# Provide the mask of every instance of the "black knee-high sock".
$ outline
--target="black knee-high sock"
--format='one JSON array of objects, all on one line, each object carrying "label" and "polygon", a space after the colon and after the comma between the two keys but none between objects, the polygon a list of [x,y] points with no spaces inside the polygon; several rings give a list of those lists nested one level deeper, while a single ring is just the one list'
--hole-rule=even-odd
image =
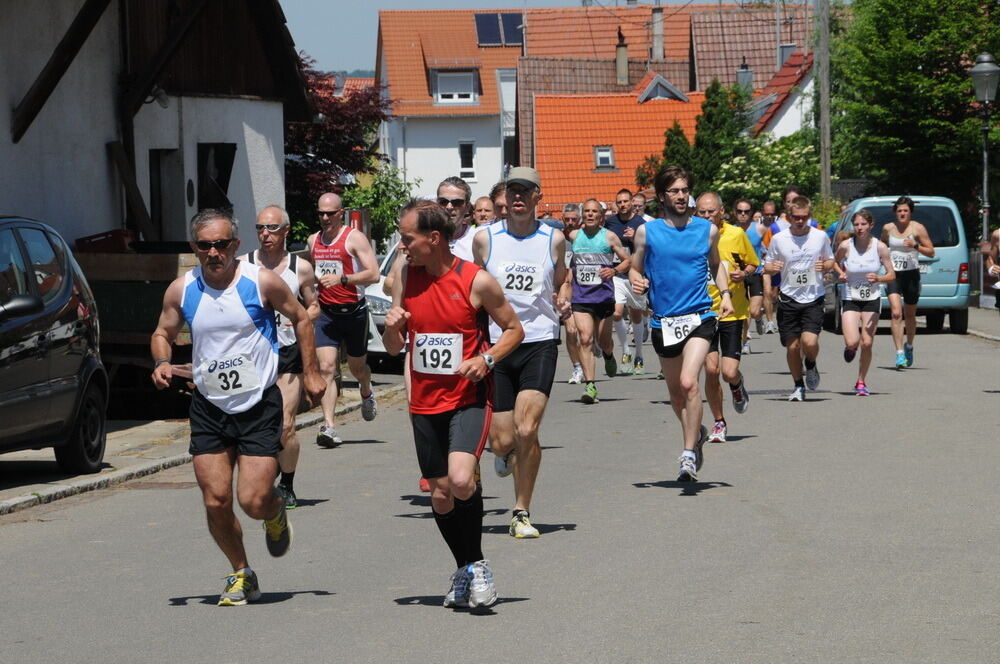
[{"label": "black knee-high sock", "polygon": [[481,544],[482,538],[483,510],[482,488],[477,488],[476,492],[468,500],[461,500],[455,497],[455,512],[457,519],[461,525],[461,535],[464,545],[466,563],[472,563],[483,559]]},{"label": "black knee-high sock", "polygon": [[456,567],[460,567],[466,565],[465,556],[465,547],[460,520],[460,516],[457,509],[454,509],[444,515],[432,510],[434,518],[440,532],[453,555],[456,561]]},{"label": "black knee-high sock", "polygon": [[294,471],[290,472],[281,472],[281,478],[280,483],[285,486],[291,489],[293,485],[295,473]]}]

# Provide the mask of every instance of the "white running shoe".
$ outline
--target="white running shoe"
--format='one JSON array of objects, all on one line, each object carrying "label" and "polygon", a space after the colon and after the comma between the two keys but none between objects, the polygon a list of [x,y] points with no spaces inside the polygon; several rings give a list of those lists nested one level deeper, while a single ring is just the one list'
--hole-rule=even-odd
[{"label": "white running shoe", "polygon": [[362,398],[361,408],[362,416],[365,421],[373,421],[377,415],[377,405],[373,389],[368,397]]},{"label": "white running shoe", "polygon": [[514,452],[513,450],[505,455],[495,455],[494,468],[497,475],[502,478],[510,475],[513,471],[511,460]]},{"label": "white running shoe", "polygon": [[484,559],[473,563],[468,566],[471,571],[471,579],[468,602],[469,608],[489,607],[496,603],[498,598],[492,572],[488,565],[488,560]]},{"label": "white running shoe", "polygon": [[513,517],[510,523],[509,534],[514,537],[519,539],[528,538],[538,538],[540,535],[539,531],[529,522],[530,515],[527,511],[521,510],[515,510]]},{"label": "white running shoe", "polygon": [[579,384],[582,382],[584,375],[581,367],[575,367],[570,377],[567,382],[569,384]]},{"label": "white running shoe", "polygon": [[788,401],[793,402],[801,402],[805,400],[804,387],[796,386],[792,393],[788,396]]},{"label": "white running shoe", "polygon": [[695,459],[689,457],[682,454],[679,459],[680,470],[677,480],[679,482],[693,482],[697,481],[697,472]]},{"label": "white running shoe", "polygon": [[326,425],[321,425],[316,438],[317,445],[328,448],[333,448],[341,445],[343,441],[334,428]]},{"label": "white running shoe", "polygon": [[451,586],[444,599],[443,606],[446,608],[464,608],[469,606],[469,594],[471,577],[469,566],[462,566],[457,569],[450,578]]}]

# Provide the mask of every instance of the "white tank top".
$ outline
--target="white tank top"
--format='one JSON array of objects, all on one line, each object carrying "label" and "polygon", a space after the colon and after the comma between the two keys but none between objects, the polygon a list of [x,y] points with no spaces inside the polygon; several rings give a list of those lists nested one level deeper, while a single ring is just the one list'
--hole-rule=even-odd
[{"label": "white tank top", "polygon": [[889,239],[888,246],[890,251],[890,255],[895,271],[919,270],[919,253],[915,247],[907,247],[903,244],[905,239],[914,239],[912,235],[902,236],[896,236],[889,232],[888,239]]},{"label": "white tank top", "polygon": [[[503,221],[485,227],[489,235],[489,250],[485,267],[495,277],[523,327],[525,343],[557,339],[559,334],[559,317],[552,302],[555,264],[552,257],[552,244],[556,230],[544,224],[536,222],[536,230],[530,235],[521,238],[508,232],[507,222]],[[500,326],[490,320],[490,339],[495,343],[501,335]]]},{"label": "white tank top", "polygon": [[[295,254],[289,253],[286,265],[281,271],[276,273],[286,284],[297,299],[302,302],[299,279],[297,273],[297,262],[298,258]],[[277,328],[279,346],[283,348],[294,345],[297,340],[295,334],[294,327],[287,318],[283,317],[280,313],[274,311],[274,317]],[[256,250],[247,255],[247,261],[265,269],[260,263]]]},{"label": "white tank top", "polygon": [[878,274],[882,267],[878,252],[878,248],[881,242],[872,238],[866,251],[862,254],[857,251],[854,239],[851,240],[843,266],[847,274],[847,284],[841,284],[841,299],[847,301],[871,301],[880,298],[880,287],[878,283],[869,283],[866,277],[867,274],[872,273]]},{"label": "white tank top", "polygon": [[489,226],[474,227],[470,225],[462,236],[456,239],[453,239],[450,243],[451,252],[459,258],[470,262],[474,262],[472,247],[475,235],[480,231],[486,230]]},{"label": "white tank top", "polygon": [[196,388],[207,400],[225,412],[232,414],[246,411],[259,402],[265,389],[274,384],[277,375],[278,347],[277,334],[273,310],[263,307],[259,284],[260,267],[245,261],[238,261],[238,282],[223,291],[211,288],[203,280],[200,266],[185,275],[181,306],[183,315],[191,330],[193,375]]}]

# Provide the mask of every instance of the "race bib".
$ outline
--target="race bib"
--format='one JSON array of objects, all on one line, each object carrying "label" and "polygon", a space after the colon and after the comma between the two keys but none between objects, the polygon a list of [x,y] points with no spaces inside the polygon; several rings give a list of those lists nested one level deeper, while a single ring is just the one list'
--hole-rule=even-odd
[{"label": "race bib", "polygon": [[260,385],[256,367],[250,355],[245,353],[204,361],[200,366],[200,371],[205,389],[208,395],[217,396],[233,396],[256,390]]},{"label": "race bib", "polygon": [[685,340],[702,322],[700,315],[695,313],[685,315],[672,317],[665,317],[660,319],[664,347],[669,347],[677,344]]},{"label": "race bib", "polygon": [[438,374],[449,375],[456,374],[463,357],[463,336],[459,333],[452,334],[440,333],[417,333],[414,338],[412,367],[414,371],[427,374]]},{"label": "race bib", "polygon": [[798,287],[807,287],[817,285],[817,271],[811,266],[806,270],[796,269],[790,269],[789,284]]},{"label": "race bib", "polygon": [[542,265],[514,261],[501,264],[499,273],[501,286],[505,293],[516,295],[536,295],[541,292],[543,281]]},{"label": "race bib", "polygon": [[899,271],[904,271],[918,269],[916,258],[910,252],[891,251],[890,255],[893,265],[894,270]]},{"label": "race bib", "polygon": [[860,301],[870,301],[880,298],[880,290],[878,284],[871,283],[866,280],[861,281],[853,282],[849,284],[849,291],[851,300]]},{"label": "race bib", "polygon": [[316,262],[315,271],[316,278],[319,279],[325,276],[335,274],[343,274],[343,265],[342,261],[334,260],[320,260]]},{"label": "race bib", "polygon": [[576,280],[579,285],[595,285],[601,283],[600,272],[601,266],[597,265],[579,265],[575,267],[576,275]]}]

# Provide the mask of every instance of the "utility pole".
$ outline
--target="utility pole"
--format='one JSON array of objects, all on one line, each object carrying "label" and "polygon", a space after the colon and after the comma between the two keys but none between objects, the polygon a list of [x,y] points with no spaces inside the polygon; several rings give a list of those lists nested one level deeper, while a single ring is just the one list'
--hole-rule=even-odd
[{"label": "utility pole", "polygon": [[822,197],[829,199],[831,195],[831,140],[830,117],[830,50],[829,46],[830,16],[829,0],[815,0],[817,5],[818,29],[818,43],[815,55],[817,63],[817,75],[819,86],[819,100],[820,166],[820,192]]}]

